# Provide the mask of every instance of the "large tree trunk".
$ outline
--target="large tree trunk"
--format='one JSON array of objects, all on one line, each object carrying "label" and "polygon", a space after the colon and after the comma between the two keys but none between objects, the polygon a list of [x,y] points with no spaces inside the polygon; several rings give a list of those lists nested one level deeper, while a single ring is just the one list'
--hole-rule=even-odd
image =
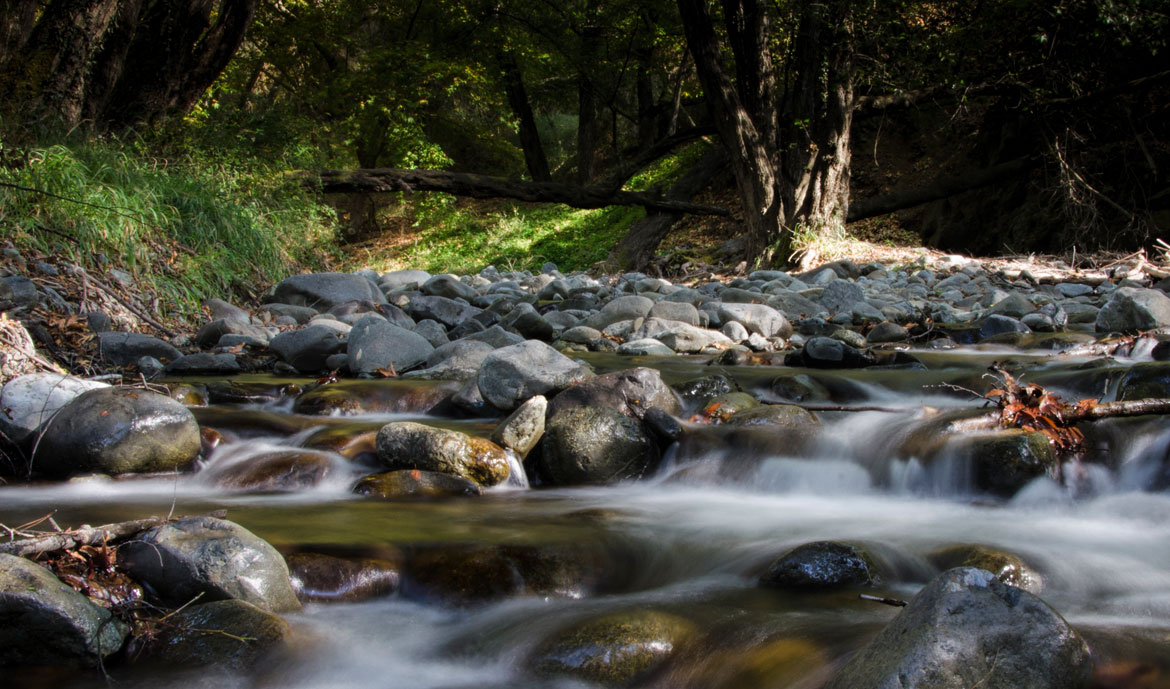
[{"label": "large tree trunk", "polygon": [[90,63],[118,9],[118,0],[53,0],[44,10],[20,55],[14,55],[8,67],[10,74],[17,75],[9,85],[8,103],[24,109],[24,118],[56,117],[68,126],[76,125],[81,119]]},{"label": "large tree trunk", "polygon": [[528,171],[534,181],[550,181],[551,176],[547,159],[539,134],[534,115],[518,64],[513,56],[502,54],[498,57],[502,70],[506,95],[510,106],[518,121],[518,135]]},{"label": "large tree trunk", "polygon": [[597,2],[590,1],[586,10],[587,24],[581,29],[578,73],[577,78],[578,94],[577,163],[577,179],[579,184],[587,185],[593,180],[597,143],[597,130],[598,98],[595,86],[589,72],[596,60],[601,34],[601,27],[593,24]]},{"label": "large tree trunk", "polygon": [[99,51],[94,56],[86,88],[83,116],[90,121],[97,121],[104,113],[110,101],[116,83],[124,68],[126,56],[135,36],[143,10],[144,0],[122,0],[106,34]]},{"label": "large tree trunk", "polygon": [[45,2],[34,0],[1,0],[0,5],[0,71],[9,72],[8,62],[10,58],[21,53],[35,25],[38,12]]},{"label": "large tree trunk", "polygon": [[[644,270],[652,260],[659,245],[681,218],[683,213],[663,211],[649,213],[631,226],[610,254],[609,261],[622,270]],[[707,152],[666,194],[667,199],[678,201],[689,201],[706,187],[718,176],[727,170],[730,161],[726,151],[718,146]]]},{"label": "large tree trunk", "polygon": [[787,256],[790,250],[790,235],[782,231],[780,220],[784,216],[778,176],[772,160],[775,150],[764,140],[745,104],[721,64],[719,44],[704,0],[678,0],[689,50],[696,63],[696,69],[721,140],[729,155],[743,209],[748,239],[747,259],[751,265],[766,262],[765,246],[775,255]]}]

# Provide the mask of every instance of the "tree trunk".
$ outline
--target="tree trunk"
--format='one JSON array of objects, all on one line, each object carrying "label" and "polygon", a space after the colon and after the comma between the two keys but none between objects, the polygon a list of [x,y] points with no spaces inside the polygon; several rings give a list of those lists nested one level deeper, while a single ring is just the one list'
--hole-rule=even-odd
[{"label": "tree trunk", "polygon": [[[790,235],[781,228],[780,219],[785,217],[777,172],[772,163],[773,150],[767,145],[756,126],[754,120],[721,64],[719,44],[704,0],[678,0],[688,47],[691,54],[720,138],[729,155],[743,209],[748,239],[747,259],[750,265],[770,262],[774,256],[787,257],[790,251]],[[745,75],[742,70],[739,76],[742,84]]]},{"label": "tree trunk", "polygon": [[118,0],[53,0],[45,9],[19,56],[14,56],[9,66],[10,73],[20,75],[11,83],[7,101],[23,109],[25,118],[56,117],[69,127],[81,120],[89,65],[118,9]]},{"label": "tree trunk", "polygon": [[498,57],[502,69],[506,95],[510,106],[518,121],[518,135],[528,171],[533,181],[542,182],[552,180],[546,155],[542,145],[534,115],[521,73],[514,56],[502,54]]},{"label": "tree trunk", "polygon": [[[650,213],[632,225],[610,254],[609,261],[624,270],[644,270],[653,258],[659,245],[682,216],[676,212],[659,211]],[[725,150],[717,146],[705,154],[667,193],[666,198],[677,201],[689,201],[706,187],[719,175],[726,171],[730,161]]]},{"label": "tree trunk", "polygon": [[[588,23],[580,32],[580,45],[577,81],[578,91],[577,166],[577,179],[579,184],[586,185],[593,180],[597,141],[597,119],[598,111],[596,87],[591,78],[589,72],[596,60],[601,34],[601,27]],[[590,2],[586,12],[587,22],[592,22],[596,12],[596,2]]]},{"label": "tree trunk", "polygon": [[123,0],[119,4],[118,11],[111,23],[100,49],[94,56],[86,88],[83,116],[88,120],[95,121],[102,116],[109,104],[116,83],[124,68],[126,56],[134,38],[142,13],[144,0]]},{"label": "tree trunk", "polygon": [[11,58],[21,53],[35,25],[38,12],[44,3],[33,0],[3,0],[0,4],[0,69],[9,73],[8,63]]},{"label": "tree trunk", "polygon": [[646,151],[656,141],[657,117],[657,105],[653,88],[652,70],[654,54],[654,48],[652,42],[637,49],[636,56],[638,71],[636,78],[637,121],[637,137],[639,151]]}]

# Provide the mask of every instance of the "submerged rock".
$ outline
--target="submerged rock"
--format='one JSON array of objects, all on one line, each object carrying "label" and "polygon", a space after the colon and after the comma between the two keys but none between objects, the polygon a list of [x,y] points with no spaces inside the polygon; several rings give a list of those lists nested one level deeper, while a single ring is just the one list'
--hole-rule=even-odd
[{"label": "submerged rock", "polygon": [[29,665],[60,665],[90,667],[98,666],[102,658],[120,650],[129,630],[120,620],[114,619],[109,611],[96,605],[52,574],[49,570],[22,557],[0,553],[0,666]]},{"label": "submerged rock", "polygon": [[991,572],[967,567],[948,570],[934,579],[865,647],[855,654],[828,684],[825,689],[968,689],[976,685],[983,689],[1079,689],[1088,686],[1092,665],[1086,642],[1045,602],[1025,591],[1003,583]]},{"label": "submerged rock", "polygon": [[792,590],[827,590],[847,587],[872,586],[881,583],[881,578],[871,557],[863,549],[850,544],[834,541],[818,541],[799,546],[783,554],[771,564],[759,582],[761,587]]},{"label": "submerged rock", "polygon": [[508,456],[502,448],[488,440],[469,436],[463,433],[429,426],[413,422],[392,422],[382,427],[377,436],[377,452],[379,460],[390,469],[418,469],[443,473],[464,477],[482,486],[492,486],[507,480],[510,472]]},{"label": "submerged rock", "polygon": [[333,459],[327,453],[298,449],[288,449],[269,452],[247,457],[244,461],[233,462],[223,466],[215,465],[200,475],[217,488],[229,490],[257,492],[295,492],[313,487],[329,476],[334,468]]},{"label": "submerged rock", "polygon": [[695,624],[684,618],[660,611],[639,610],[613,614],[583,622],[558,633],[540,645],[527,662],[534,674],[546,677],[568,677],[609,687],[625,686],[648,675],[672,657],[699,633]]},{"label": "submerged rock", "polygon": [[482,490],[479,485],[470,479],[452,474],[414,469],[399,469],[397,470],[365,476],[357,482],[353,489],[354,493],[368,497],[386,499],[422,497],[440,497],[465,495],[472,496],[481,494]]},{"label": "submerged rock", "polygon": [[158,597],[173,604],[183,604],[202,593],[204,600],[239,599],[274,612],[299,611],[300,605],[292,589],[285,561],[273,547],[244,528],[232,522],[207,516],[190,518],[155,527],[122,545],[119,553],[122,564],[131,576],[145,585]]},{"label": "submerged rock", "polygon": [[145,390],[125,387],[105,387],[84,392],[64,407],[45,426],[44,434],[33,458],[33,470],[57,477],[65,477],[91,472],[114,474],[173,470],[192,462],[200,453],[201,443],[199,426],[191,412],[184,406],[166,396]]},{"label": "submerged rock", "polygon": [[362,601],[393,594],[398,590],[401,576],[401,563],[383,558],[347,558],[315,553],[295,553],[286,557],[293,589],[300,601],[333,603]]},{"label": "submerged rock", "polygon": [[960,462],[968,463],[972,468],[975,489],[1008,498],[1034,478],[1047,474],[1056,477],[1059,470],[1059,458],[1048,437],[1038,432],[1030,432],[1020,429],[1006,429],[999,431],[958,435],[949,439],[944,447]]},{"label": "submerged rock", "polygon": [[567,409],[549,422],[542,442],[540,464],[542,474],[552,485],[602,485],[643,476],[655,468],[659,458],[658,449],[640,422],[609,407],[584,406]]}]

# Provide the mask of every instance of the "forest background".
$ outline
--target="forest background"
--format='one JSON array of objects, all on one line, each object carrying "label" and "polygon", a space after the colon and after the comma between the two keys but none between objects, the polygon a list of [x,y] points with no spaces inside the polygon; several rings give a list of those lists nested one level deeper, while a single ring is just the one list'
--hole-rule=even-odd
[{"label": "forest background", "polygon": [[1170,18],[1163,0],[986,0],[977,2],[724,0],[4,0],[0,5],[0,233],[11,249],[67,259],[90,270],[124,269],[180,319],[208,296],[249,298],[273,280],[303,269],[374,267],[470,272],[489,264],[532,269],[549,260],[570,269],[645,270],[670,275],[719,259],[744,268],[783,266],[827,257],[826,247],[862,239],[979,254],[1139,249],[1170,235],[1170,58]]}]

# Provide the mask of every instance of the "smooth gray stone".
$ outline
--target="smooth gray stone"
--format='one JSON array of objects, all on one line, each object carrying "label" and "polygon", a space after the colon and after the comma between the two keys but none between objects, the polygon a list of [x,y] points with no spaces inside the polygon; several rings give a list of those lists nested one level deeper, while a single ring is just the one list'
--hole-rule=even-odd
[{"label": "smooth gray stone", "polygon": [[181,352],[170,344],[155,337],[139,333],[119,332],[102,332],[97,334],[99,357],[108,363],[117,366],[132,366],[141,356],[152,356],[161,360],[171,361],[181,356]]},{"label": "smooth gray stone", "polygon": [[310,307],[319,310],[326,310],[338,304],[358,300],[368,300],[378,304],[387,302],[378,286],[363,276],[343,273],[312,273],[293,276],[285,279],[273,288],[263,301]]}]

